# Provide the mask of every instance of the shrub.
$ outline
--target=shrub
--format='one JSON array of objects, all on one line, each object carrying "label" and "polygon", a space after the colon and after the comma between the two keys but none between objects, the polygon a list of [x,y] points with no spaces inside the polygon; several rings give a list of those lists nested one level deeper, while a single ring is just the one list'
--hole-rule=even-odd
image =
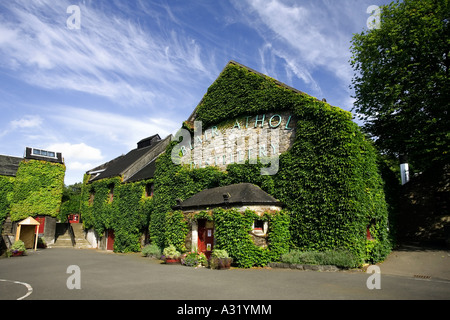
[{"label": "shrub", "polygon": [[163,250],[163,255],[167,258],[175,259],[181,256],[179,250],[178,252],[174,245],[171,245],[167,247]]},{"label": "shrub", "polygon": [[350,268],[358,266],[358,261],[356,257],[350,252],[345,250],[337,250],[321,252],[313,251],[308,251],[304,252],[297,250],[293,250],[288,253],[282,255],[281,260],[283,262],[293,264],[307,264],[330,265],[334,265],[338,267],[345,268]]},{"label": "shrub", "polygon": [[218,249],[214,249],[212,252],[211,257],[216,258],[228,258],[229,256],[226,250]]},{"label": "shrub", "polygon": [[154,257],[159,259],[161,256],[161,250],[157,245],[153,244],[148,244],[150,245],[146,245],[142,250],[142,255],[145,257]]}]

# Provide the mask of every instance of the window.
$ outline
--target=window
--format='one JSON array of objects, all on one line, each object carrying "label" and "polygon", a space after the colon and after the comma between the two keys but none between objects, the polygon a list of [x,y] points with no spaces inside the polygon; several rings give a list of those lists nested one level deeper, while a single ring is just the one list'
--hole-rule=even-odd
[{"label": "window", "polygon": [[145,196],[148,197],[152,197],[154,192],[154,184],[152,183],[148,183],[147,185],[146,183],[145,190]]},{"label": "window", "polygon": [[110,184],[112,185],[109,185],[109,201],[110,203],[113,202],[114,194],[114,184]]},{"label": "window", "polygon": [[89,204],[89,205],[93,205],[94,200],[95,196],[95,191],[91,190],[93,191],[90,191]]},{"label": "window", "polygon": [[264,228],[264,222],[265,221],[261,220],[257,219],[259,220],[255,220],[254,225],[254,230],[261,230],[261,232]]},{"label": "window", "polygon": [[56,153],[52,151],[43,150],[34,148],[32,150],[32,154],[38,156],[48,157],[52,158],[56,158]]},{"label": "window", "polygon": [[263,235],[266,233],[267,227],[267,222],[264,221],[259,219],[254,220],[253,231],[255,234],[259,234]]}]

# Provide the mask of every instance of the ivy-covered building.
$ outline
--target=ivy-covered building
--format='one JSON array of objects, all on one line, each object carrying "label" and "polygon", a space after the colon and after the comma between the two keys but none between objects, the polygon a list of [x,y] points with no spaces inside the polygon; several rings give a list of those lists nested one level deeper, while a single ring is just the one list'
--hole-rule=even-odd
[{"label": "ivy-covered building", "polygon": [[38,232],[40,237],[43,237],[48,244],[54,243],[55,237],[56,222],[60,209],[64,183],[65,167],[61,153],[34,148],[27,147],[23,158],[0,155],[0,222],[3,244],[8,246],[14,242],[18,222],[29,217],[36,219],[40,224]]},{"label": "ivy-covered building", "polygon": [[[238,266],[247,267],[266,264],[292,249],[308,251],[348,250],[361,261],[382,261],[391,250],[388,214],[382,180],[377,163],[377,151],[353,121],[351,113],[329,104],[231,60],[209,88],[200,102],[175,136],[166,138],[154,160],[148,164],[150,174],[138,174],[141,165],[137,165],[133,171],[119,162],[129,163],[127,154],[90,171],[85,175],[82,209],[82,218],[86,227],[95,229],[98,234],[107,235],[108,230],[114,230],[116,251],[139,251],[141,244],[141,233],[146,228],[149,233],[149,241],[162,249],[171,244],[181,251],[195,248],[195,233],[200,228],[209,229],[211,234],[211,248],[226,249]],[[266,210],[261,212],[248,204],[238,207],[228,206],[242,186],[252,189],[256,188],[283,206],[281,210]],[[220,191],[222,187],[227,187],[223,205],[207,205],[197,210],[183,210],[190,203],[204,196],[206,190]],[[262,230],[265,243],[259,243],[255,236],[255,224]],[[148,186],[152,186],[152,197],[146,197]],[[139,148],[132,153],[139,153]]]},{"label": "ivy-covered building", "polygon": [[[245,267],[260,265],[279,259],[280,255],[292,249],[311,251],[346,250],[354,254],[360,262],[384,260],[391,248],[388,214],[382,180],[377,163],[377,151],[353,121],[351,113],[329,104],[231,60],[206,93],[191,115],[184,123],[165,153],[158,160],[153,182],[155,186],[154,204],[150,217],[150,239],[162,248],[172,243],[180,250],[186,250],[186,243],[200,220],[206,220],[213,231],[215,248],[227,250],[234,259],[236,265]],[[188,214],[177,209],[177,200],[179,205],[199,192],[207,189],[240,184],[241,182],[254,184],[283,204],[283,210],[258,214],[250,208],[244,211],[224,206],[206,208],[195,214]],[[258,246],[253,237],[255,219],[262,219],[266,224],[268,246]]]},{"label": "ivy-covered building", "polygon": [[137,143],[137,147],[129,152],[86,172],[83,183],[81,198],[81,218],[87,234],[87,238],[93,247],[124,252],[131,251],[139,251],[142,243],[145,243],[148,232],[148,221],[152,206],[152,201],[154,189],[153,178],[156,167],[156,159],[163,153],[170,142],[171,135],[163,139],[157,134],[141,140]]}]

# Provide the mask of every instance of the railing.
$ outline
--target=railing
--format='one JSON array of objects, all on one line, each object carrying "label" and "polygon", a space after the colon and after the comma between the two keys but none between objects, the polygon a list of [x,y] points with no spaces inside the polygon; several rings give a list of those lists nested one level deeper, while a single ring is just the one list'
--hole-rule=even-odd
[{"label": "railing", "polygon": [[72,226],[69,219],[69,215],[67,215],[66,220],[67,221],[66,223],[68,224],[67,229],[71,239],[72,245],[73,246],[75,246],[76,245],[75,236]]}]

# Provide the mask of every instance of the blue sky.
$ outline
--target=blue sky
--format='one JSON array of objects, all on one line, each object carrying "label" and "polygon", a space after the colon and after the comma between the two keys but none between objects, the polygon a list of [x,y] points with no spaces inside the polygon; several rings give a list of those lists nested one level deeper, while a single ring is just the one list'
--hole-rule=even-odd
[{"label": "blue sky", "polygon": [[[349,50],[352,34],[367,29],[368,6],[391,3],[385,0],[138,0],[122,1],[102,0],[70,1],[30,0],[10,0],[0,2],[0,154],[22,157],[26,146],[62,152],[67,166],[65,184],[81,183],[84,172],[133,149],[139,140],[157,133],[163,138],[177,130],[190,114],[230,59],[234,60],[320,99],[326,98],[328,103],[350,111],[353,101],[350,86],[353,73],[349,63],[351,55]],[[69,19],[75,13],[67,8],[72,5],[79,6],[79,20]],[[70,28],[79,21],[79,28]]]}]

